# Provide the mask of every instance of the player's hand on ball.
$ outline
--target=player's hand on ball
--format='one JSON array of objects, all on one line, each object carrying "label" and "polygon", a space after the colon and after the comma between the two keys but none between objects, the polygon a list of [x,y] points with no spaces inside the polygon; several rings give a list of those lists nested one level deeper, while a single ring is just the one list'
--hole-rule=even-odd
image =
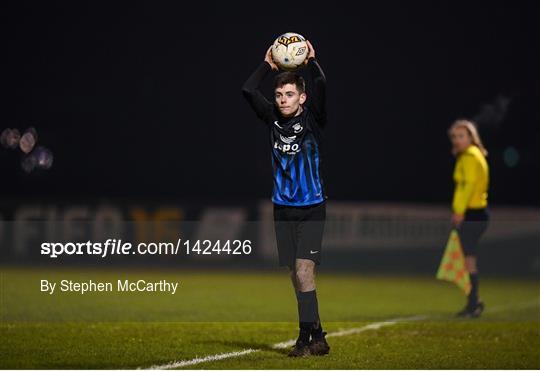
[{"label": "player's hand on ball", "polygon": [[278,70],[278,66],[276,64],[273,60],[272,55],[272,44],[268,49],[265,56],[264,61],[268,63],[271,67],[272,69],[277,71]]},{"label": "player's hand on ball", "polygon": [[304,63],[307,64],[310,58],[315,58],[315,51],[312,44],[311,44],[309,40],[306,40],[306,43],[308,47],[308,55]]}]

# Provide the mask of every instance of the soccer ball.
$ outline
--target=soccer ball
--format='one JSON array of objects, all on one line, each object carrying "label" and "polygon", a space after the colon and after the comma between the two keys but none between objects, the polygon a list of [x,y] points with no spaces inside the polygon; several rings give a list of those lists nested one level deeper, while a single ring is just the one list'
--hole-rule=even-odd
[{"label": "soccer ball", "polygon": [[274,42],[271,51],[273,60],[281,70],[291,71],[295,70],[303,64],[308,54],[308,47],[304,37],[298,33],[288,32],[278,37]]}]

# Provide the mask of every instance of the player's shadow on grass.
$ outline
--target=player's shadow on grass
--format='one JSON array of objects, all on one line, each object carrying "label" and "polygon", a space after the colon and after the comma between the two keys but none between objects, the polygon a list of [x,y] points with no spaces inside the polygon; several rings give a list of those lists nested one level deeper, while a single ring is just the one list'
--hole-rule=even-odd
[{"label": "player's shadow on grass", "polygon": [[287,354],[291,350],[286,348],[284,349],[275,348],[268,344],[264,343],[249,342],[237,341],[231,341],[213,340],[211,341],[206,341],[203,343],[207,344],[211,343],[214,344],[218,344],[222,345],[229,346],[239,347],[243,349],[256,349],[264,351],[269,351],[281,354]]}]

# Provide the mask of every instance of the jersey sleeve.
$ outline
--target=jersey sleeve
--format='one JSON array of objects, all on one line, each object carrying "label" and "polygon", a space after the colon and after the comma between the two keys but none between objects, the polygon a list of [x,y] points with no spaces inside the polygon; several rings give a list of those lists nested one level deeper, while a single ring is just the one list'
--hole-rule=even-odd
[{"label": "jersey sleeve", "polygon": [[244,84],[242,88],[242,93],[258,117],[266,123],[272,120],[271,119],[273,110],[273,104],[265,98],[259,89],[260,84],[271,70],[270,64],[263,62],[251,75]]},{"label": "jersey sleeve", "polygon": [[311,96],[308,96],[307,103],[308,107],[314,112],[321,126],[325,126],[327,121],[326,112],[326,77],[321,67],[315,58],[310,58],[307,65],[311,78],[312,85],[310,90]]},{"label": "jersey sleeve", "polygon": [[464,215],[471,198],[478,179],[479,170],[479,165],[474,156],[465,154],[461,159],[463,166],[463,179],[461,184],[456,184],[456,188],[454,193],[453,204],[452,203],[453,212],[460,215]]}]

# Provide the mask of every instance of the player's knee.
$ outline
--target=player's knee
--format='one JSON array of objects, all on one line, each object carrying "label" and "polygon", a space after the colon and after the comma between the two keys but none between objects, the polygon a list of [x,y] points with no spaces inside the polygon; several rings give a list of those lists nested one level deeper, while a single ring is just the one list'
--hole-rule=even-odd
[{"label": "player's knee", "polygon": [[302,266],[297,268],[296,273],[296,278],[297,282],[303,283],[307,283],[313,281],[313,277],[314,275],[312,267]]}]

